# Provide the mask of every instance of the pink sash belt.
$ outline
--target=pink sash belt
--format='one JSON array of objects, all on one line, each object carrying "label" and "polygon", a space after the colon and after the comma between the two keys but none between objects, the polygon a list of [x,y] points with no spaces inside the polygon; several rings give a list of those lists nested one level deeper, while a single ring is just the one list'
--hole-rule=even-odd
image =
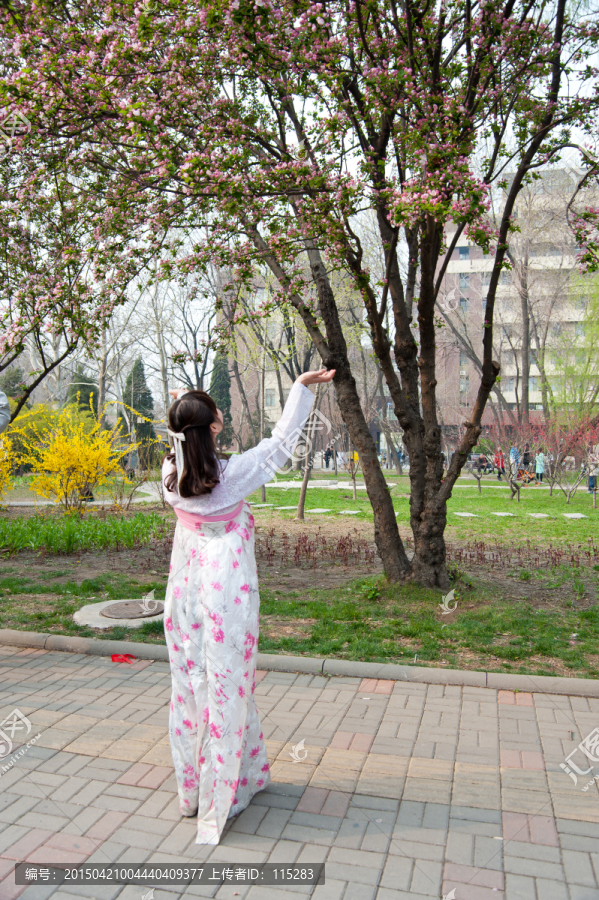
[{"label": "pink sash belt", "polygon": [[224,522],[229,521],[236,517],[243,508],[244,500],[241,500],[235,508],[230,512],[225,513],[213,516],[203,516],[199,514],[188,512],[175,507],[174,510],[180,524],[184,527],[194,532],[198,530],[198,526],[205,523],[220,522]]}]

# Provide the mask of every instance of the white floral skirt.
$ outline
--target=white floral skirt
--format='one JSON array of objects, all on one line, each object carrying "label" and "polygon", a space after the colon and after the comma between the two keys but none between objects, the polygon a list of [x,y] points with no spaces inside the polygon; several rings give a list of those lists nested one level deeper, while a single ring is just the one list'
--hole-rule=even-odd
[{"label": "white floral skirt", "polygon": [[254,550],[254,522],[248,504],[244,503],[239,515],[227,522],[201,523],[195,533],[178,522],[175,532],[165,604],[165,632],[169,652],[172,680],[169,732],[182,814],[198,816],[197,844],[218,844],[227,819],[246,808],[254,794],[270,781],[269,765],[259,718],[254,700],[255,670],[259,625],[259,592]]}]

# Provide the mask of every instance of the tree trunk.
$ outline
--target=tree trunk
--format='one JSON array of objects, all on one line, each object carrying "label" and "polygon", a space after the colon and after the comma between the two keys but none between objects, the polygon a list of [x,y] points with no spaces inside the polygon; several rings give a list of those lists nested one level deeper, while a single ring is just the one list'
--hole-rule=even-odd
[{"label": "tree trunk", "polygon": [[441,433],[437,418],[435,357],[436,349],[436,332],[434,318],[435,272],[440,246],[441,233],[433,219],[429,217],[423,230],[421,246],[421,286],[418,304],[418,319],[420,335],[419,361],[422,416],[420,427],[410,430],[404,437],[410,459],[411,501],[411,525],[414,536],[414,554],[412,568],[421,584],[446,590],[450,585],[446,564],[446,550],[444,536],[447,518],[446,500],[440,489],[443,476]]},{"label": "tree trunk", "polygon": [[247,396],[241,379],[237,359],[233,357],[233,370],[236,383],[244,409],[248,419],[248,423],[252,436],[254,447],[258,442],[255,429]]},{"label": "tree trunk", "polygon": [[522,422],[528,425],[530,417],[529,389],[530,383],[530,316],[528,292],[528,250],[526,250],[524,259],[522,262],[520,284],[520,291],[522,326]]},{"label": "tree trunk", "polygon": [[310,248],[308,252],[314,282],[318,290],[319,310],[325,325],[328,342],[328,351],[323,358],[323,362],[327,367],[337,369],[334,381],[339,409],[349,432],[350,438],[360,457],[367,493],[373,509],[374,519],[375,542],[387,577],[391,582],[405,581],[410,577],[411,567],[400,537],[392,501],[377,455],[375,443],[371,435],[365,418],[347,354],[347,347],[333,293],[324,264],[318,252]]},{"label": "tree trunk", "polygon": [[338,310],[325,266],[318,250],[307,241],[306,246],[313,282],[317,291],[319,312],[325,327],[325,338],[313,313],[293,290],[287,275],[272,254],[258,231],[251,228],[252,239],[281,285],[288,290],[289,300],[298,312],[326,367],[337,371],[334,380],[338,405],[344,422],[361,459],[367,493],[373,509],[375,542],[387,577],[391,582],[405,581],[411,576],[411,568],[399,532],[391,497],[377,457],[376,446],[372,438],[363,412],[348,356],[347,347]]},{"label": "tree trunk", "polygon": [[106,393],[107,360],[106,337],[106,330],[104,326],[102,329],[100,345],[100,354],[98,366],[98,421],[103,428],[107,427],[105,415]]}]

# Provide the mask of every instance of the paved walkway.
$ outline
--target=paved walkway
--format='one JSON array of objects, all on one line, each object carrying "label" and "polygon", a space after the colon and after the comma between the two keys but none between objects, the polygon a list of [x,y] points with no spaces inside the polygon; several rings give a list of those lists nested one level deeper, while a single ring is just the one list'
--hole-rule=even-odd
[{"label": "paved walkway", "polygon": [[[218,848],[195,845],[196,822],[179,816],[167,734],[169,671],[165,662],[138,661],[132,665],[118,664],[107,658],[0,646],[0,721],[16,708],[30,720],[39,739],[3,773],[16,751],[0,763],[0,899],[34,900],[84,898],[138,900],[147,892],[139,886],[15,887],[13,869],[16,860],[49,864],[207,861],[225,863],[326,863],[326,884],[317,887],[273,888],[236,885],[155,888],[153,900],[177,900],[181,896],[273,900],[301,895],[323,900],[414,900],[450,895],[457,900],[599,900],[599,796],[596,782],[585,792],[558,766],[599,723],[599,699],[475,688],[262,672],[257,694],[272,765],[273,783],[229,826]],[[292,750],[303,740],[307,757],[294,764]]]}]

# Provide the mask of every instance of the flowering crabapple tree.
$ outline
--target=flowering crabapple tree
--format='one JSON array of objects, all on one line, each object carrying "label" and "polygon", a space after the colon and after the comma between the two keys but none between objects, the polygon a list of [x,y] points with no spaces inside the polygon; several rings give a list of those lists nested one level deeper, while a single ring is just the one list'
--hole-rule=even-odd
[{"label": "flowering crabapple tree", "polygon": [[89,347],[95,344],[104,323],[110,318],[116,303],[124,301],[127,284],[138,269],[128,255],[124,262],[118,258],[118,241],[107,240],[97,230],[97,216],[84,185],[69,178],[56,156],[41,161],[16,146],[0,163],[0,373],[28,353],[34,367],[22,382],[11,419],[15,419],[34,390],[82,344]]},{"label": "flowering crabapple tree", "polygon": [[[335,386],[340,411],[360,460],[375,519],[375,539],[388,579],[448,587],[444,536],[447,500],[481,429],[481,418],[500,369],[492,354],[494,305],[518,193],[536,168],[555,163],[592,129],[598,102],[595,60],[599,28],[593,9],[555,0],[362,0],[318,2],[307,0],[166,0],[155,9],[134,0],[110,0],[82,5],[26,0],[2,14],[8,73],[0,92],[7,110],[19,109],[34,122],[44,111],[50,135],[91,172],[100,172],[108,187],[111,228],[122,233],[145,225],[164,246],[160,270],[165,279],[213,264],[232,267],[237,282],[249,282],[268,268],[278,287],[254,314],[266,317],[275,306],[294,308],[325,365],[336,369]],[[494,257],[487,296],[480,386],[463,437],[443,479],[441,431],[436,409],[436,302],[448,259],[463,233]],[[408,559],[352,372],[336,284],[349,281],[361,301],[374,352],[389,390],[410,462],[413,559]],[[380,282],[369,272],[357,222],[367,210],[374,216],[386,268]],[[184,255],[168,242],[183,231],[191,238],[204,229],[209,236]],[[489,190],[505,187],[498,230],[488,218]],[[33,127],[26,140],[42,158],[47,140]],[[457,227],[447,247],[446,226],[451,220]]]}]

